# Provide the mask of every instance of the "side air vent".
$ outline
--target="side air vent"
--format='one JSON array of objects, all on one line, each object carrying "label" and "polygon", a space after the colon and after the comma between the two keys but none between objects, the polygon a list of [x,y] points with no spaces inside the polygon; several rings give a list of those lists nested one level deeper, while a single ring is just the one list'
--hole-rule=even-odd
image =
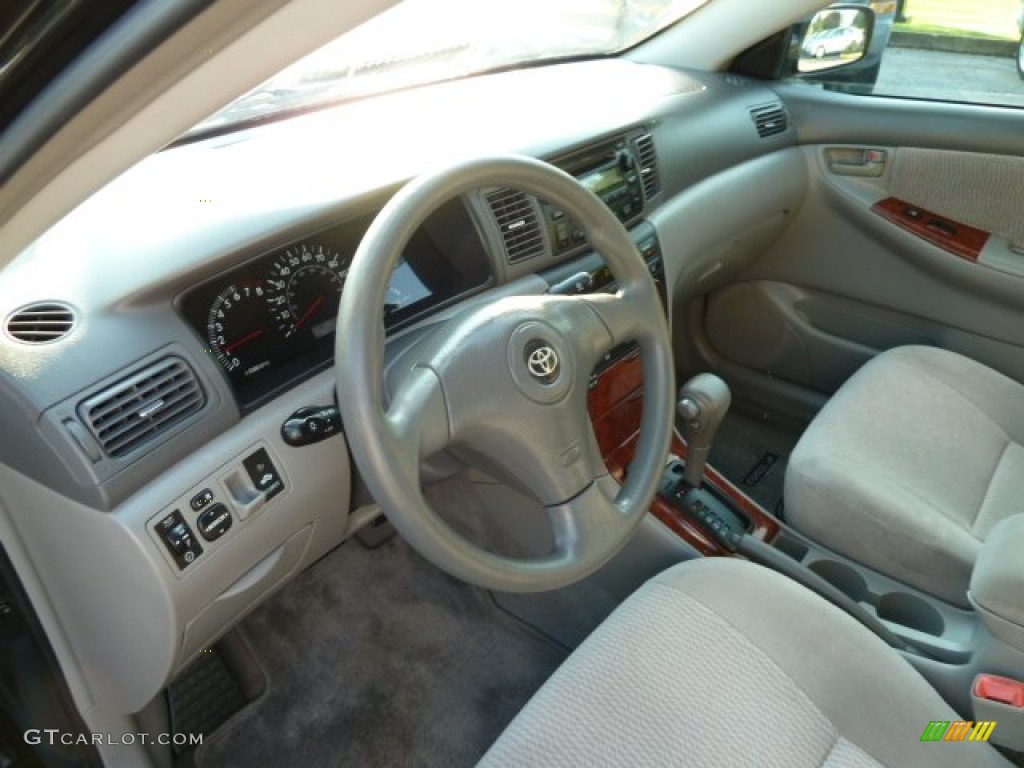
[{"label": "side air vent", "polygon": [[153,440],[161,433],[201,409],[205,401],[203,393],[193,371],[183,359],[173,356],[162,359],[79,404],[79,414],[107,455],[114,457],[123,456]]},{"label": "side air vent", "polygon": [[751,108],[750,113],[760,139],[783,133],[788,129],[788,115],[781,103],[773,103],[767,105]]},{"label": "side air vent", "polygon": [[652,135],[647,132],[637,138],[635,142],[645,199],[650,200],[661,191],[656,150]]},{"label": "side air vent", "polygon": [[486,199],[493,213],[500,231],[509,263],[519,263],[540,255],[545,251],[545,245],[536,209],[531,199],[521,191],[509,189],[499,189],[486,194]]},{"label": "side air vent", "polygon": [[75,321],[74,313],[70,307],[64,304],[55,302],[31,304],[12,313],[8,318],[6,324],[7,333],[14,339],[31,344],[41,344],[55,341],[67,335],[73,328]]}]

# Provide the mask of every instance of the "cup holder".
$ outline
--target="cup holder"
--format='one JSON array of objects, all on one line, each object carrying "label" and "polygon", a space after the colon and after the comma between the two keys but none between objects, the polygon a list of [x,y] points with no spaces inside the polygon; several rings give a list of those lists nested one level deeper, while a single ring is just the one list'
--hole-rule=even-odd
[{"label": "cup holder", "polygon": [[864,578],[852,568],[840,562],[829,560],[818,560],[808,565],[809,569],[843,593],[856,602],[865,602],[869,597],[868,586]]},{"label": "cup holder", "polygon": [[810,550],[807,545],[795,538],[788,536],[783,532],[775,540],[773,544],[777,549],[798,562],[802,562]]},{"label": "cup holder", "polygon": [[945,622],[936,608],[920,597],[908,593],[894,592],[883,595],[879,600],[877,606],[877,615],[881,619],[935,636],[941,636],[945,629]]}]

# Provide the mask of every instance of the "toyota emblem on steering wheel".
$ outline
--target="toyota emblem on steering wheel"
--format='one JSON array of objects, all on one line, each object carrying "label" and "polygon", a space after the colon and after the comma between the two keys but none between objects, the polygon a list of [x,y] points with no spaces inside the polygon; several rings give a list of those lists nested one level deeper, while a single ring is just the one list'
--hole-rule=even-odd
[{"label": "toyota emblem on steering wheel", "polygon": [[545,383],[552,383],[557,377],[560,365],[558,355],[552,347],[547,345],[537,347],[530,352],[527,359],[527,366],[531,374],[537,379]]}]

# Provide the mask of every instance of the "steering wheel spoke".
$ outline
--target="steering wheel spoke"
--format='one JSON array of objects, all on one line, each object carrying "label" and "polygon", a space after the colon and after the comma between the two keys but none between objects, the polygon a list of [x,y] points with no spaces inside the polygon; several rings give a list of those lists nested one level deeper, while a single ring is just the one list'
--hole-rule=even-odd
[{"label": "steering wheel spoke", "polygon": [[584,304],[595,313],[607,331],[609,340],[606,348],[602,349],[602,353],[623,343],[636,340],[648,333],[644,323],[649,322],[650,308],[646,306],[644,299],[627,290],[621,290],[614,294],[602,293],[579,296],[575,300]]},{"label": "steering wheel spoke", "polygon": [[616,502],[619,486],[611,476],[603,475],[572,499],[546,509],[552,529],[556,556],[571,559],[587,558],[587,553],[606,552],[614,548],[614,544],[625,536],[631,528],[631,519]]},{"label": "steering wheel spoke", "polygon": [[467,430],[453,442],[452,452],[469,464],[477,467],[517,487],[544,506],[555,506],[575,497],[606,472],[586,409],[585,390],[583,396],[575,394],[560,403],[547,405],[532,402],[521,397],[492,400],[491,412],[486,424]]},{"label": "steering wheel spoke", "polygon": [[440,381],[434,371],[424,366],[417,366],[408,373],[391,400],[391,405],[386,412],[384,422],[389,428],[396,449],[417,463],[421,460],[447,447],[451,441],[449,414]]}]

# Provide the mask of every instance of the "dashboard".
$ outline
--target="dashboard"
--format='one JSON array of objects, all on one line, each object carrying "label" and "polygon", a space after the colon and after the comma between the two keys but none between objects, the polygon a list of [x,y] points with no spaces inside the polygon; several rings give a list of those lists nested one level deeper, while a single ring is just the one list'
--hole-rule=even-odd
[{"label": "dashboard", "polygon": [[[180,312],[226,375],[242,409],[253,407],[301,378],[327,365],[333,356],[338,306],[350,264],[371,219],[362,217],[331,225],[241,264],[181,294],[176,303]],[[398,329],[437,308],[488,286],[494,279],[494,273],[462,199],[451,201],[435,212],[413,236],[392,275],[382,319],[388,331]]]},{"label": "dashboard", "polygon": [[[24,540],[48,556],[38,561],[81,659],[88,660],[87,684],[94,701],[113,712],[138,712],[184,666],[269,593],[380,515],[355,474],[347,446],[361,437],[340,426],[322,439],[295,444],[282,429],[304,413],[316,427],[337,396],[330,362],[347,329],[337,327],[337,309],[351,262],[374,215],[401,184],[431,167],[482,156],[517,153],[548,159],[580,180],[628,226],[671,311],[682,282],[706,286],[742,268],[735,220],[781,228],[797,193],[762,195],[777,179],[800,177],[795,131],[760,137],[750,109],[779,99],[762,85],[617,61],[594,61],[516,71],[402,92],[157,153],[96,194],[9,267],[0,286],[4,318],[59,309],[66,335],[34,344],[0,333],[0,484]],[[389,333],[387,352],[393,362],[419,334],[434,332],[446,312],[506,297],[611,290],[614,277],[565,213],[522,193],[499,188],[468,194],[439,208],[410,239],[392,276],[381,322]],[[762,174],[730,173],[747,163],[757,163]],[[415,130],[394,115],[417,115]],[[732,218],[714,215],[728,203]]]}]

